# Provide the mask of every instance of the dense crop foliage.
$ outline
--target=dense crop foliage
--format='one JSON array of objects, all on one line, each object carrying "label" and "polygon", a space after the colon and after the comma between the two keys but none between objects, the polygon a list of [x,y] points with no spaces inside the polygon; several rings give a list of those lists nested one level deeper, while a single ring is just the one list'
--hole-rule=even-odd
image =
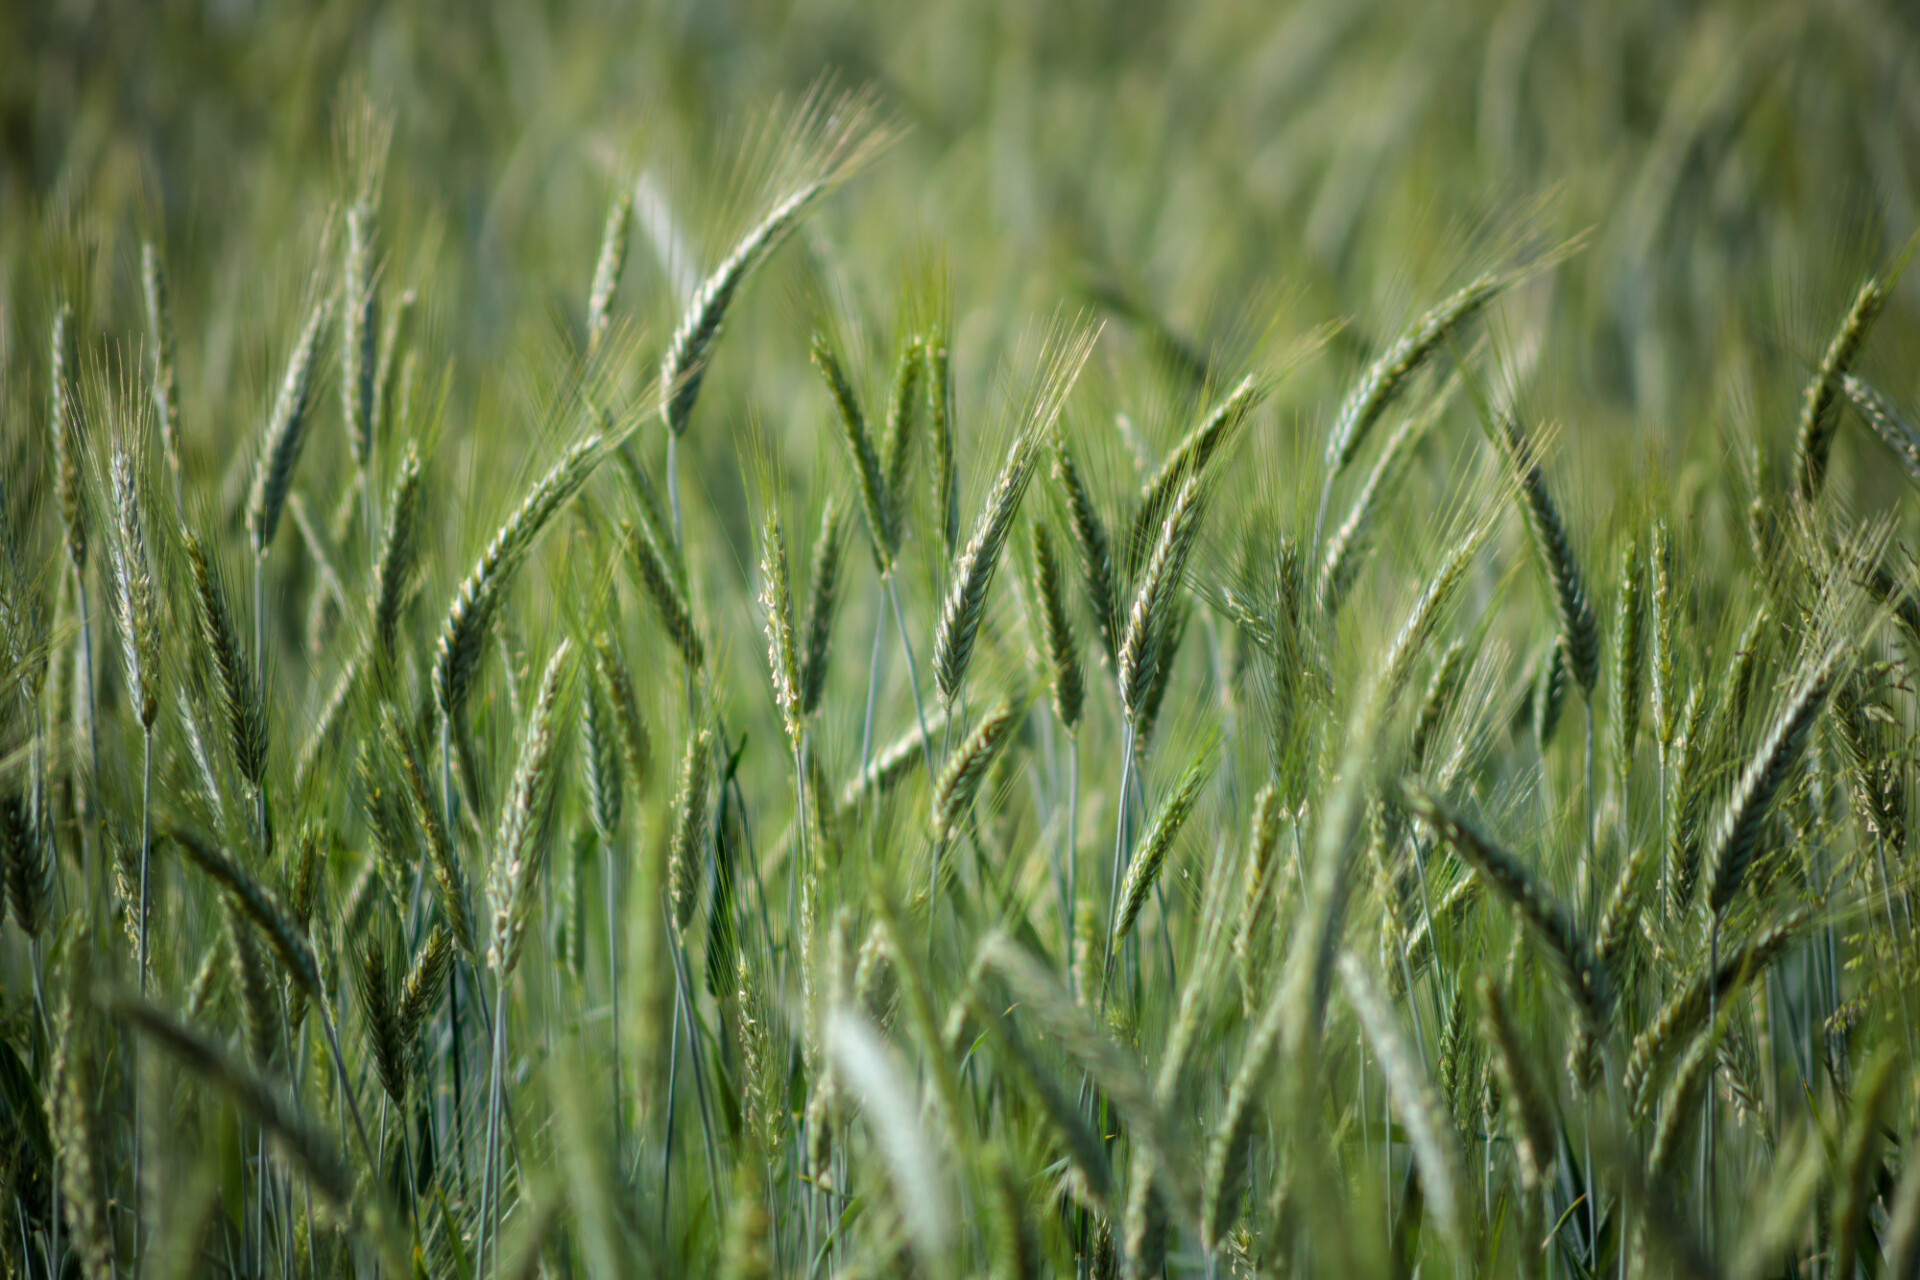
[{"label": "dense crop foliage", "polygon": [[18,1276],[1130,1275],[1920,1276],[1920,959],[1912,814],[1920,598],[1914,217],[1920,30],[1900,5],[1325,5],[792,7],[324,6],[310,14],[180,0],[109,14],[78,4],[0,10],[0,1266]]}]

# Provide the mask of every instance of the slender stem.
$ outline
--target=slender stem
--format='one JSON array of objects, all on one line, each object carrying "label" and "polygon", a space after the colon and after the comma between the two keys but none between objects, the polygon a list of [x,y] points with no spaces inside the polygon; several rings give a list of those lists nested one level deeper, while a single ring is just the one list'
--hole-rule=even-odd
[{"label": "slender stem", "polygon": [[[149,929],[151,896],[150,885],[152,747],[153,736],[150,728],[143,733],[142,827],[139,872],[139,990],[143,999],[146,994],[150,965]],[[139,1247],[142,1221],[140,1202],[144,1136],[141,1114],[143,1104],[142,1091],[135,1085],[135,1125],[133,1139],[133,1227],[136,1260],[143,1256]]]},{"label": "slender stem", "polygon": [[1114,937],[1120,904],[1119,893],[1122,873],[1127,853],[1127,805],[1128,785],[1133,768],[1135,752],[1135,728],[1130,722],[1126,727],[1123,747],[1122,770],[1114,850],[1110,875],[1109,914],[1103,949],[1103,971],[1100,1010],[1103,1017],[1110,986]]},{"label": "slender stem", "polygon": [[1072,960],[1077,909],[1077,799],[1079,776],[1079,760],[1077,735],[1069,731],[1068,740],[1069,773],[1065,849],[1067,894],[1066,913],[1066,934],[1063,951],[1066,956],[1069,986],[1076,996],[1084,994],[1074,990],[1075,982]]},{"label": "slender stem", "polygon": [[681,541],[682,529],[682,521],[677,479],[677,434],[670,430],[667,443],[666,472],[666,480],[675,541],[677,549]]},{"label": "slender stem", "polygon": [[612,1079],[612,1114],[616,1167],[623,1162],[624,1113],[622,1105],[622,1043],[620,1029],[619,960],[618,870],[615,863],[611,832],[603,849],[605,860],[605,905],[607,938]]},{"label": "slender stem", "polygon": [[[507,1020],[506,1001],[507,979],[503,973],[496,982],[495,1011],[490,1061],[478,1241],[474,1276],[480,1280],[486,1275],[489,1239],[497,1234],[499,1163],[499,1114]],[[497,1241],[495,1267],[497,1272]]]},{"label": "slender stem", "polygon": [[98,834],[93,828],[98,809],[95,793],[100,771],[97,720],[97,694],[92,659],[92,625],[84,572],[75,564],[75,576],[81,620],[81,667],[86,686],[87,721],[90,769],[84,795],[85,823],[90,840],[83,840],[83,852],[92,848],[93,856],[89,860],[97,888],[104,894],[106,882],[105,854],[98,844]]},{"label": "slender stem", "polygon": [[878,693],[879,673],[886,618],[885,606],[881,606],[876,617],[876,627],[870,660],[869,678],[863,722],[861,768],[861,806],[864,810],[867,789],[866,781],[872,758],[872,736],[874,713]]},{"label": "slender stem", "polygon": [[908,665],[909,683],[913,698],[920,735],[920,745],[930,785],[935,777],[930,747],[930,739],[917,679],[917,670],[913,649],[905,626],[897,589],[896,574],[890,569],[884,576],[892,606],[892,610]]},{"label": "slender stem", "polygon": [[679,1031],[682,1018],[682,1004],[684,997],[679,980],[679,971],[676,963],[674,969],[675,1008],[669,1028],[669,1065],[666,1098],[666,1111],[660,1199],[660,1232],[663,1242],[667,1237],[672,1179],[672,1161],[675,1132],[675,1100],[677,1088],[679,1049]]}]

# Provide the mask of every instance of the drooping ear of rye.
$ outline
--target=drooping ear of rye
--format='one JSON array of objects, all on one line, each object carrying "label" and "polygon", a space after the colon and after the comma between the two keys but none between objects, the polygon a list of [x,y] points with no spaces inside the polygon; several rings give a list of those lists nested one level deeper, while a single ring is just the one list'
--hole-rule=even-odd
[{"label": "drooping ear of rye", "polygon": [[455,594],[437,641],[433,671],[434,695],[442,715],[453,720],[463,712],[491,626],[513,577],[549,521],[581,490],[606,452],[604,438],[592,434],[571,447],[533,487],[495,535]]},{"label": "drooping ear of rye", "polygon": [[1843,380],[1885,303],[1890,282],[1874,276],[1863,283],[1838,330],[1834,334],[1820,363],[1804,394],[1795,463],[1796,488],[1802,502],[1814,502],[1824,485],[1833,438],[1838,424],[1838,406]]}]

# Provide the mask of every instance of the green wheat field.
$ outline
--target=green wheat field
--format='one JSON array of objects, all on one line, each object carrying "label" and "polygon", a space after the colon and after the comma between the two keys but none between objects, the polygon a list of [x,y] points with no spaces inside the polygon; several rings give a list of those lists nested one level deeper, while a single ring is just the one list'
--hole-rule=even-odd
[{"label": "green wheat field", "polygon": [[64,0],[0,5],[0,1268],[23,1280],[602,1277],[1541,1277],[1920,1278],[1920,852],[1914,837],[1920,612],[1920,10],[1893,0],[982,3]]}]

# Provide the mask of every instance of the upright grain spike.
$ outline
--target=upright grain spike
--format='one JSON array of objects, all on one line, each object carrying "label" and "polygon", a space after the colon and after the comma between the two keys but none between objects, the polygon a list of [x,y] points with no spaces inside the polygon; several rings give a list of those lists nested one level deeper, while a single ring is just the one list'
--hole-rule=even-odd
[{"label": "upright grain spike", "polygon": [[799,671],[788,550],[783,522],[776,502],[768,501],[761,528],[760,597],[768,646],[768,658],[775,701],[781,715],[791,749],[798,752],[803,734],[806,715]]},{"label": "upright grain spike", "polygon": [[226,590],[219,570],[193,533],[183,531],[182,540],[195,586],[199,627],[213,664],[236,765],[245,781],[256,789],[264,785],[268,750],[268,726],[264,695],[228,608]]},{"label": "upright grain spike", "polygon": [[73,318],[70,306],[63,302],[56,312],[51,327],[49,365],[50,400],[49,423],[53,477],[69,561],[77,571],[84,573],[87,561],[88,540],[82,462],[87,450],[87,428],[78,392]]},{"label": "upright grain spike", "polygon": [[1199,476],[1187,478],[1172,504],[1143,573],[1118,651],[1117,666],[1122,711],[1128,720],[1136,724],[1163,660],[1166,636],[1175,596],[1183,582],[1185,567],[1197,538],[1199,518],[1206,501]]},{"label": "upright grain spike", "polygon": [[1740,776],[1708,838],[1704,856],[1710,872],[1708,907],[1716,920],[1723,918],[1742,885],[1759,841],[1761,828],[1774,800],[1805,749],[1815,723],[1849,649],[1837,643],[1811,665],[1777,715],[1767,735]]},{"label": "upright grain spike", "polygon": [[422,464],[415,444],[409,440],[395,472],[383,541],[376,560],[370,602],[376,653],[382,663],[389,666],[397,657],[401,615],[417,564],[422,531],[424,495]]},{"label": "upright grain spike", "polygon": [[293,473],[303,446],[313,407],[313,391],[319,360],[319,349],[329,309],[328,300],[315,303],[290,355],[278,395],[264,431],[247,506],[247,524],[255,558],[264,558],[271,544],[292,485]]},{"label": "upright grain spike", "polygon": [[1055,712],[1070,735],[1080,723],[1084,702],[1084,682],[1078,647],[1068,616],[1056,553],[1045,524],[1037,519],[1031,524],[1032,598],[1039,625]]},{"label": "upright grain spike", "polygon": [[934,454],[934,500],[944,549],[949,558],[956,554],[959,536],[958,488],[956,483],[954,424],[952,420],[953,404],[949,351],[945,329],[937,327],[924,341],[930,432]]},{"label": "upright grain spike", "polygon": [[978,629],[984,615],[986,599],[1016,513],[1037,459],[1037,438],[1030,432],[1021,434],[1012,444],[967,544],[954,566],[951,583],[936,630],[934,663],[938,689],[945,704],[955,705],[971,661]]},{"label": "upright grain spike", "polygon": [[711,731],[703,729],[689,736],[673,807],[674,818],[668,864],[668,890],[674,928],[683,933],[692,920],[699,890],[698,879],[710,813],[710,794],[713,771]]},{"label": "upright grain spike", "polygon": [[1639,730],[1645,624],[1645,587],[1644,566],[1637,538],[1630,538],[1622,552],[1621,577],[1614,620],[1614,664],[1610,688],[1612,703],[1611,722],[1616,770],[1623,780],[1629,775]]},{"label": "upright grain spike", "polygon": [[1070,528],[1079,556],[1083,584],[1105,661],[1111,667],[1116,666],[1121,627],[1119,611],[1120,592],[1106,528],[1067,447],[1062,432],[1053,434],[1053,475],[1066,502]]},{"label": "upright grain spike", "polygon": [[345,218],[346,232],[343,267],[341,330],[341,377],[342,405],[350,456],[364,478],[374,451],[374,401],[378,363],[379,327],[374,212],[371,190],[361,192],[347,207]]},{"label": "upright grain spike", "polygon": [[826,685],[834,619],[840,599],[846,524],[842,505],[830,497],[823,506],[820,530],[813,547],[811,558],[811,580],[800,661],[800,708],[803,716],[811,716],[818,710]]},{"label": "upright grain spike", "polygon": [[142,245],[142,279],[149,339],[153,346],[152,396],[165,457],[178,490],[181,473],[180,448],[180,412],[174,334],[168,285],[164,264],[155,245],[149,241]]},{"label": "upright grain spike", "polygon": [[1144,486],[1125,552],[1128,565],[1137,566],[1150,551],[1167,509],[1186,479],[1203,474],[1214,456],[1225,445],[1265,395],[1266,388],[1249,374],[1175,446]]},{"label": "upright grain spike", "polygon": [[618,288],[626,259],[631,230],[634,199],[632,186],[622,186],[608,209],[590,291],[586,325],[588,357],[595,355],[611,326],[613,298]]},{"label": "upright grain spike", "polygon": [[570,669],[571,641],[563,639],[550,657],[526,727],[495,846],[495,855],[488,883],[488,903],[492,922],[488,961],[500,981],[505,982],[517,964],[523,933],[534,908],[534,895],[552,843],[548,828],[559,773],[553,757],[559,736],[557,722],[563,682]]},{"label": "upright grain spike", "polygon": [[1501,416],[1497,426],[1516,484],[1518,497],[1549,580],[1564,640],[1569,672],[1589,700],[1599,677],[1599,630],[1569,534],[1550,495],[1533,443],[1525,435],[1511,413]]}]

